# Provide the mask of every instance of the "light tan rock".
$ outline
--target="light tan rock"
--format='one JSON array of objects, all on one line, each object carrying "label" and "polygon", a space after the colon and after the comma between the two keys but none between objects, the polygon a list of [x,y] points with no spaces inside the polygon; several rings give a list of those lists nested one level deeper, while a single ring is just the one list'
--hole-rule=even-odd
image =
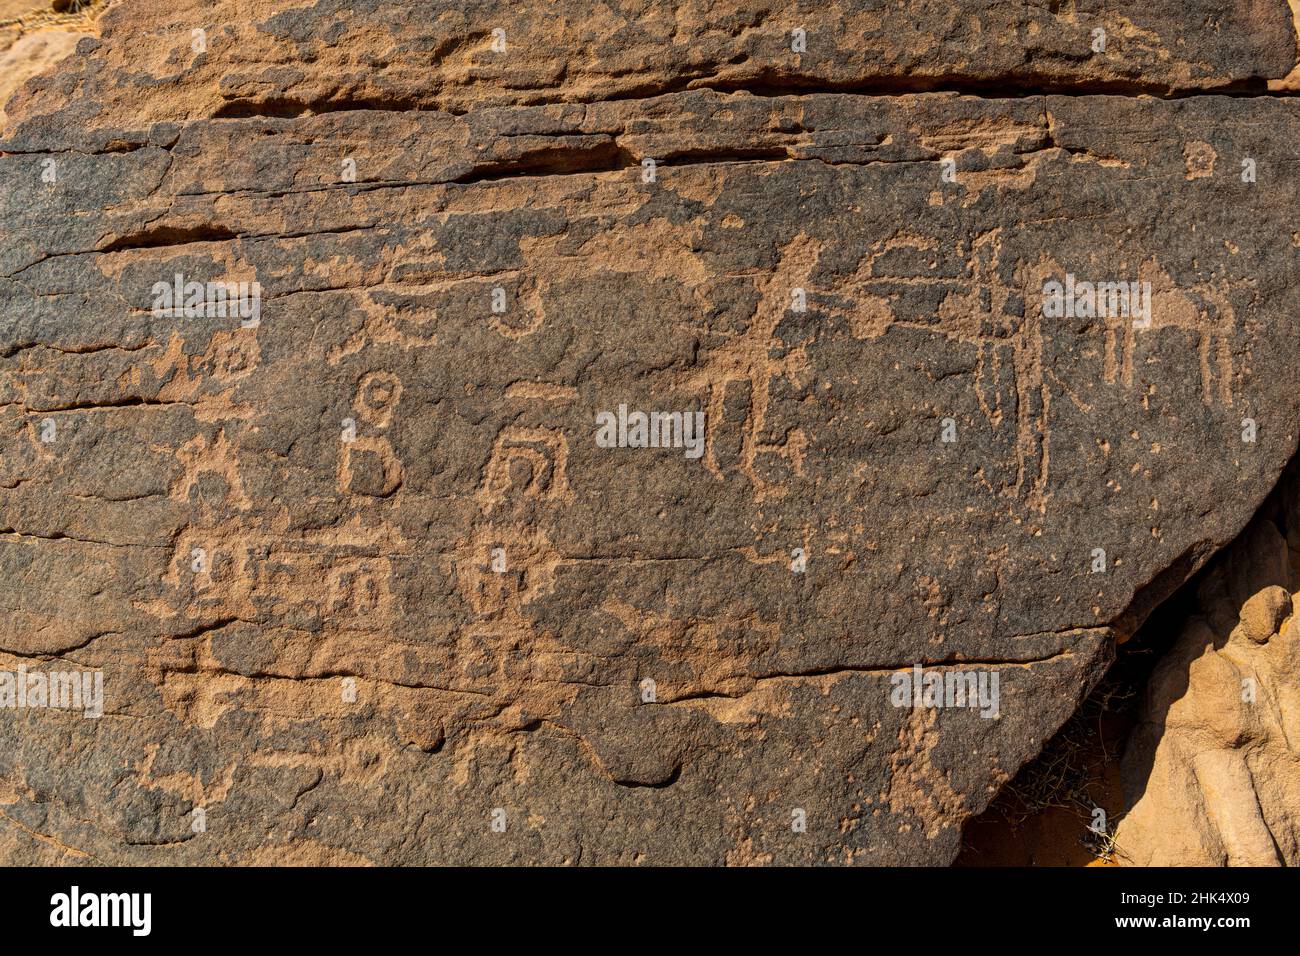
[{"label": "light tan rock", "polygon": [[1294,604],[1300,593],[1300,522],[1294,467],[1289,482],[1268,509],[1215,565],[1198,591],[1198,608],[1174,646],[1153,672],[1141,720],[1130,740],[1124,763],[1126,801],[1131,808],[1118,827],[1116,844],[1118,859],[1127,864],[1178,866],[1268,866],[1300,864],[1300,660],[1300,631]]},{"label": "light tan rock", "polygon": [[61,30],[43,30],[21,36],[0,54],[0,130],[8,124],[4,107],[10,98],[27,80],[50,70],[68,56],[74,53],[77,43],[91,34]]},{"label": "light tan rock", "polygon": [[[1296,66],[1285,78],[1269,80],[1268,85],[1269,90],[1277,92],[1300,90],[1300,50],[1298,50]],[[1300,36],[1300,0],[1288,0],[1298,36]]]}]

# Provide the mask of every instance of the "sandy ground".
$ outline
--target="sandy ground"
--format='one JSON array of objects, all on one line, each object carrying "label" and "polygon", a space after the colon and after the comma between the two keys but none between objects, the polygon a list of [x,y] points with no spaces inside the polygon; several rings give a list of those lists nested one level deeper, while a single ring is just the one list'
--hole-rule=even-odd
[{"label": "sandy ground", "polygon": [[[955,865],[968,867],[1009,866],[1042,866],[1055,867],[1118,866],[1113,858],[1103,859],[1093,848],[1096,842],[1088,838],[1089,815],[1076,805],[1043,807],[1020,819],[1014,812],[1006,813],[1002,805],[995,805],[989,812],[969,822],[964,831],[964,847]],[[1105,809],[1112,820],[1118,819],[1123,806],[1119,761],[1098,744],[1079,756],[1086,766],[1079,797]],[[1124,733],[1128,728],[1111,727],[1111,732]]]}]

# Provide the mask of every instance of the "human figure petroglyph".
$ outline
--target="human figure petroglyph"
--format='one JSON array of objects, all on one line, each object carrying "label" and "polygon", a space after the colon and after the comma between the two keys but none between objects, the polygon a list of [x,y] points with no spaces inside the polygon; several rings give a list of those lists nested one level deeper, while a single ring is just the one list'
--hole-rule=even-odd
[{"label": "human figure petroglyph", "polygon": [[[337,477],[339,492],[386,499],[400,488],[404,479],[403,465],[386,435],[359,435],[357,419],[348,419],[343,423]],[[398,377],[385,371],[368,373],[360,380],[352,403],[363,422],[381,432],[390,426],[401,397],[402,383]]]}]

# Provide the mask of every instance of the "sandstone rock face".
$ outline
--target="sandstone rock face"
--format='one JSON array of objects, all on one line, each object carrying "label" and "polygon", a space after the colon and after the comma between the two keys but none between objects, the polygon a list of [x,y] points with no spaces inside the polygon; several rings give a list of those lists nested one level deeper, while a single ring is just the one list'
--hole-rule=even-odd
[{"label": "sandstone rock face", "polygon": [[[32,82],[9,105],[10,137],[0,142],[0,601],[0,667],[103,672],[104,716],[92,720],[53,707],[0,710],[0,847],[8,862],[948,863],[961,828],[1069,715],[1107,665],[1113,643],[1239,531],[1276,482],[1300,435],[1295,154],[1297,101],[1261,95],[1137,98],[1135,92],[1259,91],[1295,66],[1295,37],[1285,3],[1100,5],[1088,15],[986,2],[840,5],[822,13],[764,3],[583,8],[562,4],[125,3],[60,71]],[[1146,283],[1147,317],[1052,308],[1043,289],[1067,281]],[[937,706],[893,693],[914,666],[997,688],[995,707]],[[243,308],[187,308],[193,283],[233,283]],[[634,447],[640,411],[678,415],[663,447]]]},{"label": "sandstone rock face", "polygon": [[1294,603],[1300,595],[1300,471],[1292,467],[1288,481],[1271,506],[1217,562],[1198,590],[1198,610],[1152,677],[1140,724],[1130,739],[1124,763],[1126,797],[1131,807],[1119,826],[1115,844],[1122,860],[1131,864],[1194,866],[1248,865],[1253,866],[1300,865],[1300,649],[1300,630]]},{"label": "sandstone rock face", "polygon": [[[60,30],[48,30],[23,36],[0,52],[0,103],[6,102],[15,91],[29,78],[40,74],[50,69],[73,52],[77,43],[90,35]],[[4,111],[0,108],[0,126],[5,122]]]},{"label": "sandstone rock face", "polygon": [[[4,105],[28,79],[50,71],[72,52],[79,41],[90,36],[86,31],[91,26],[92,18],[90,9],[73,12],[69,9],[73,4],[59,0],[52,4],[41,0],[0,0],[0,131],[6,126]],[[55,12],[59,7],[65,12]]]}]

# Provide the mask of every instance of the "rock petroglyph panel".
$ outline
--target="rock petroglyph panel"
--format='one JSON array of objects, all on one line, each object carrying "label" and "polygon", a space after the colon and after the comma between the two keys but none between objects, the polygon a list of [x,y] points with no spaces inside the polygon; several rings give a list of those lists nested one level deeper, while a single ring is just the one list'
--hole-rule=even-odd
[{"label": "rock petroglyph panel", "polygon": [[[203,5],[207,52],[190,52],[195,3],[124,0],[76,60],[12,100],[0,161],[0,570],[0,667],[74,666],[104,673],[104,717],[28,709],[5,726],[0,850],[9,862],[236,863],[274,858],[385,863],[947,863],[961,830],[1067,718],[1107,666],[1113,645],[1243,527],[1296,450],[1300,429],[1296,238],[1296,100],[1250,95],[1294,66],[1295,38],[1285,4],[1253,0],[1178,45],[1197,12],[1097,5],[1114,57],[1091,56],[1092,22],[1070,5],[926,4],[905,13],[852,2],[804,19],[762,3],[666,6],[652,22],[624,3],[566,18],[563,5],[410,10],[402,3]],[[795,26],[826,38],[818,56],[787,52]],[[1048,306],[1051,283],[1070,288],[1069,303]]]}]

